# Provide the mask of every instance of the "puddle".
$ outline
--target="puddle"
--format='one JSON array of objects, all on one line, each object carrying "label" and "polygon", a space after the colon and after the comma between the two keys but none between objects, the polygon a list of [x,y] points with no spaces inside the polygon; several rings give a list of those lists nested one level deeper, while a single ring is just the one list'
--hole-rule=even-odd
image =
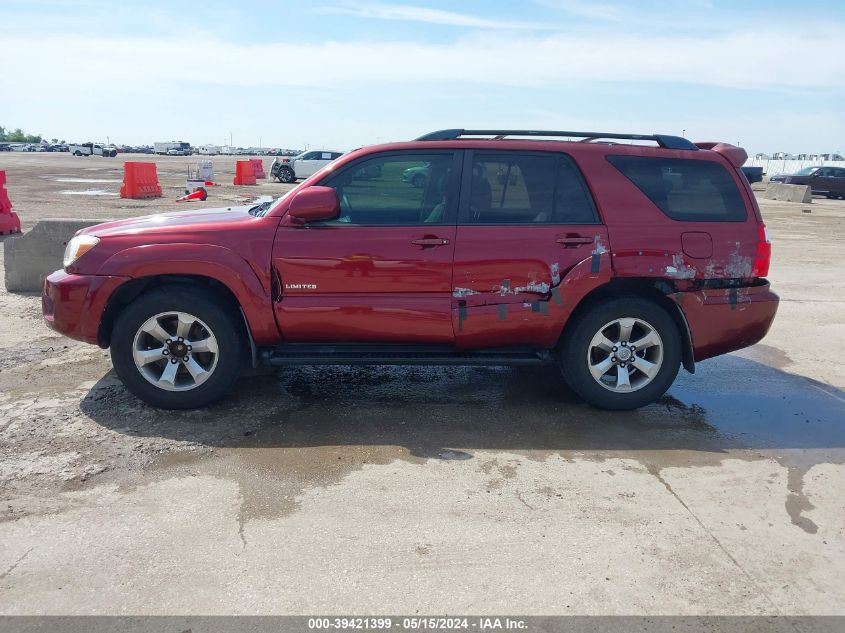
[{"label": "puddle", "polygon": [[118,193],[102,189],[91,189],[83,191],[79,191],[67,190],[59,192],[64,195],[76,195],[99,196],[118,196]]}]

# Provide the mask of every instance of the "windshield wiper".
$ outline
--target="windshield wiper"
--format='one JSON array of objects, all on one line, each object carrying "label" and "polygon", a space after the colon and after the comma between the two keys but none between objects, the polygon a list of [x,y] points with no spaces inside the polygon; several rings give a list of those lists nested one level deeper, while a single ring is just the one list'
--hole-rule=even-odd
[{"label": "windshield wiper", "polygon": [[256,217],[262,217],[264,213],[268,210],[270,206],[274,201],[272,200],[268,200],[252,207],[248,211],[249,214]]}]

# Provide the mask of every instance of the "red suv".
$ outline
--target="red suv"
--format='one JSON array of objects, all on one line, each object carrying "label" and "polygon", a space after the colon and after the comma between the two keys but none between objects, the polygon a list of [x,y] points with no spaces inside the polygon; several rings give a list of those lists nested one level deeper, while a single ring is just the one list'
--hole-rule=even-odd
[{"label": "red suv", "polygon": [[271,204],[173,213],[106,223],[80,231],[68,244],[63,268],[44,281],[43,312],[49,326],[73,338],[111,348],[113,366],[130,391],[151,405],[168,408],[200,407],[225,395],[245,366],[311,364],[518,365],[544,363],[559,367],[567,384],[590,404],[607,409],[634,409],[656,400],[671,386],[681,364],[692,373],[695,362],[751,345],[767,334],[779,302],[766,281],[771,247],[753,193],[739,168],[747,158],[744,149],[721,143],[697,143],[673,136],[512,130],[443,130],[409,142],[368,147],[346,154]]}]

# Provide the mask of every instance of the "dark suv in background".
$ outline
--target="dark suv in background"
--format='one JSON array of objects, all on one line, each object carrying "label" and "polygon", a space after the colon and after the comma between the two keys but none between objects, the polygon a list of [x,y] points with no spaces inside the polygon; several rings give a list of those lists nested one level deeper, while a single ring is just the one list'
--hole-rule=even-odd
[{"label": "dark suv in background", "polygon": [[813,166],[802,169],[794,174],[777,175],[770,178],[769,182],[781,182],[785,184],[810,185],[812,193],[818,195],[824,195],[829,198],[845,198],[845,168],[821,166]]},{"label": "dark suv in background", "polygon": [[654,401],[670,387],[681,365],[692,373],[696,362],[754,344],[767,333],[779,303],[767,280],[771,248],[757,203],[740,168],[747,156],[743,149],[724,143],[696,143],[674,136],[545,131],[453,129],[430,133],[414,141],[366,147],[344,155],[274,202],[250,207],[197,210],[116,221],[84,229],[68,243],[64,268],[45,280],[43,312],[49,326],[77,339],[109,347],[116,372],[132,392],[155,407],[199,407],[224,395],[246,364],[410,364],[511,365],[542,364],[559,369],[570,387],[593,406],[631,410]]}]

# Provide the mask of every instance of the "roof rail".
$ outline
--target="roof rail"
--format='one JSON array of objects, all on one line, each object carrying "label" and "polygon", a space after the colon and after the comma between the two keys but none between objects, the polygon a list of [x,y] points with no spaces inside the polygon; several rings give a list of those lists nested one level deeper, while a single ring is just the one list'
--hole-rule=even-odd
[{"label": "roof rail", "polygon": [[491,129],[483,130],[447,129],[425,134],[415,140],[419,141],[454,140],[464,137],[473,136],[490,136],[497,140],[510,136],[549,137],[571,137],[580,138],[582,142],[589,142],[601,139],[616,139],[653,141],[663,148],[670,149],[695,151],[699,149],[695,144],[685,138],[676,136],[657,134],[652,135],[593,132],[530,130],[501,130]]}]

